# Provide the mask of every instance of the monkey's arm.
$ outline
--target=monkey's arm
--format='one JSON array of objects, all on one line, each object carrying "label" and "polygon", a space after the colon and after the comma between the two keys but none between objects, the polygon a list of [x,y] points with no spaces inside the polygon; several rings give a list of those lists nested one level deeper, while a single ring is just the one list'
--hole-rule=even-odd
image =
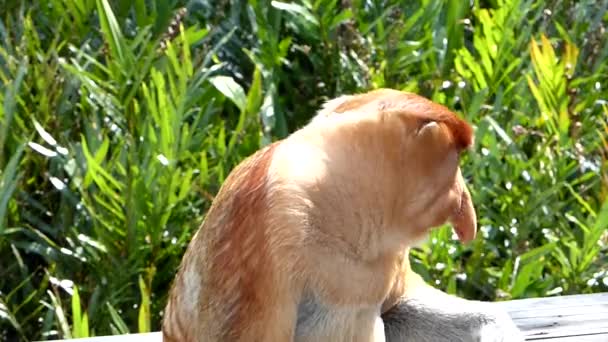
[{"label": "monkey's arm", "polygon": [[420,279],[414,288],[409,287],[406,294],[399,298],[393,306],[382,314],[387,342],[407,341],[412,342],[471,342],[475,341],[486,342],[515,342],[524,341],[523,336],[506,312],[502,311],[499,307],[486,302],[468,300],[447,294],[424,283],[417,274],[410,271],[408,279],[416,277]]}]

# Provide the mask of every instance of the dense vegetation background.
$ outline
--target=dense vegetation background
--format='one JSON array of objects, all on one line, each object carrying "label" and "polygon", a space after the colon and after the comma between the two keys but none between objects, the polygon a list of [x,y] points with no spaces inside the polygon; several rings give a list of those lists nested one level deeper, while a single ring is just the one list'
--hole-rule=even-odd
[{"label": "dense vegetation background", "polygon": [[0,1],[0,340],[46,339],[157,330],[167,290],[188,240],[201,221],[214,195],[231,168],[262,145],[284,136],[307,121],[322,102],[337,95],[380,87],[392,87],[417,92],[454,109],[476,126],[476,144],[461,163],[477,208],[480,234],[474,243],[464,246],[455,241],[448,226],[439,230],[412,256],[414,267],[439,288],[470,298],[490,300],[608,291],[608,160],[608,32],[608,1],[584,0],[470,0],[367,0],[248,1],[84,0]]}]

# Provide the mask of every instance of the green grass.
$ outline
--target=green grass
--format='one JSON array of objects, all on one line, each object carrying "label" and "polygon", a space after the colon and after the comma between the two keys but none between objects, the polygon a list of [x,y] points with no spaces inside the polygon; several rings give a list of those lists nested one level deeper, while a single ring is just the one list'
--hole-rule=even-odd
[{"label": "green grass", "polygon": [[477,209],[480,237],[467,246],[456,242],[448,226],[434,232],[428,242],[412,254],[413,267],[439,288],[471,299],[494,300],[608,291],[608,75],[608,0],[552,1],[501,0],[468,2],[453,0],[381,1],[339,0],[279,1],[166,1],[52,0],[36,3],[0,0],[0,191],[0,340],[67,338],[158,330],[167,291],[185,248],[227,174],[242,159],[267,143],[285,136],[308,121],[323,101],[341,94],[385,87],[414,91],[454,109],[475,125],[475,145],[461,163]]}]

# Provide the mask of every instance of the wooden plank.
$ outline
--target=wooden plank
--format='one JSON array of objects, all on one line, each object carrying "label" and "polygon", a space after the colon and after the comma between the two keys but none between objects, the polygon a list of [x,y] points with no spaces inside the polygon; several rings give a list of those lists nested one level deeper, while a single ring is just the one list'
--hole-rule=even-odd
[{"label": "wooden plank", "polygon": [[595,305],[608,304],[608,293],[596,293],[594,294],[572,295],[565,296],[547,297],[538,298],[520,299],[493,303],[496,305],[500,305],[509,311],[522,310],[534,310],[542,308],[571,307],[576,307],[586,305]]},{"label": "wooden plank", "polygon": [[606,326],[602,327],[595,327],[591,324],[587,324],[581,327],[577,327],[569,326],[565,327],[559,326],[555,327],[533,328],[535,329],[522,330],[525,336],[531,338],[549,337],[553,338],[562,337],[578,336],[593,335],[604,335],[608,338],[608,330]]},{"label": "wooden plank", "polygon": [[519,310],[513,309],[507,310],[513,319],[539,318],[548,317],[553,317],[557,315],[560,317],[564,317],[580,315],[594,316],[595,315],[604,315],[608,314],[608,304],[601,305],[585,305],[569,307],[561,307],[549,308],[545,307],[541,308],[523,308]]},{"label": "wooden plank", "polygon": [[552,342],[561,341],[608,341],[608,293],[599,293],[601,294],[577,295],[516,300],[505,302],[494,303],[508,311],[516,324],[524,333],[528,341],[548,341]]},{"label": "wooden plank", "polygon": [[528,341],[545,342],[600,342],[604,342],[608,341],[608,336],[604,335],[590,335],[586,336],[578,336],[562,337],[543,339],[528,339]]},{"label": "wooden plank", "polygon": [[569,328],[575,329],[576,328],[585,328],[604,329],[608,334],[608,314],[603,314],[601,315],[583,315],[563,316],[557,315],[550,317],[540,317],[536,318],[534,317],[522,319],[513,319],[519,328],[525,331],[550,328],[554,330]]}]

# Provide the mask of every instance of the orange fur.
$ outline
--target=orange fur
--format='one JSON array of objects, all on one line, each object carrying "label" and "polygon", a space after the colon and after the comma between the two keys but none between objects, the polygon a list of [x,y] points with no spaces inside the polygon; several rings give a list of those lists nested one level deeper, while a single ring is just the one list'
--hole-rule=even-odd
[{"label": "orange fur", "polygon": [[[224,302],[222,311],[226,312],[226,319],[220,329],[222,340],[237,340],[243,332],[234,328],[254,317],[248,313],[255,312],[260,312],[264,310],[264,298],[260,298],[257,294],[270,284],[263,281],[272,278],[272,269],[264,267],[270,262],[268,247],[265,243],[265,237],[268,233],[266,219],[267,194],[266,181],[267,171],[275,145],[272,145],[256,155],[235,173],[234,189],[230,192],[231,198],[221,203],[225,203],[229,206],[216,208],[216,210],[223,210],[230,219],[225,221],[225,225],[211,227],[207,234],[218,234],[214,243],[209,245],[209,286],[216,288],[224,287],[230,284],[226,290],[230,291],[233,300]],[[222,230],[213,231],[215,227]],[[236,282],[232,277],[237,277]]]},{"label": "orange fur", "polygon": [[[345,99],[334,107],[328,109],[335,113],[344,113],[350,111],[364,111],[368,109],[376,111],[396,111],[407,112],[409,118],[414,117],[425,120],[441,122],[448,127],[457,146],[461,150],[470,147],[473,141],[473,132],[471,126],[465,121],[461,119],[444,106],[438,104],[416,94],[403,92],[391,89],[378,89],[364,94],[356,95],[348,95],[335,100]],[[320,115],[328,115],[327,111]]]},{"label": "orange fur", "polygon": [[[236,167],[225,181],[202,225],[189,246],[170,293],[163,324],[163,336],[166,341],[273,341],[356,340],[367,341],[378,338],[374,318],[392,307],[398,299],[424,285],[422,279],[410,270],[408,249],[433,227],[450,220],[462,241],[468,241],[475,237],[476,218],[473,206],[458,167],[458,154],[472,143],[472,128],[446,108],[417,95],[388,89],[382,89],[358,95],[343,96],[328,102],[310,123],[287,138],[262,149]],[[296,321],[302,318],[301,306],[309,296],[314,299],[309,304],[319,305],[330,313],[323,324],[312,325],[310,331],[298,332]]]}]

